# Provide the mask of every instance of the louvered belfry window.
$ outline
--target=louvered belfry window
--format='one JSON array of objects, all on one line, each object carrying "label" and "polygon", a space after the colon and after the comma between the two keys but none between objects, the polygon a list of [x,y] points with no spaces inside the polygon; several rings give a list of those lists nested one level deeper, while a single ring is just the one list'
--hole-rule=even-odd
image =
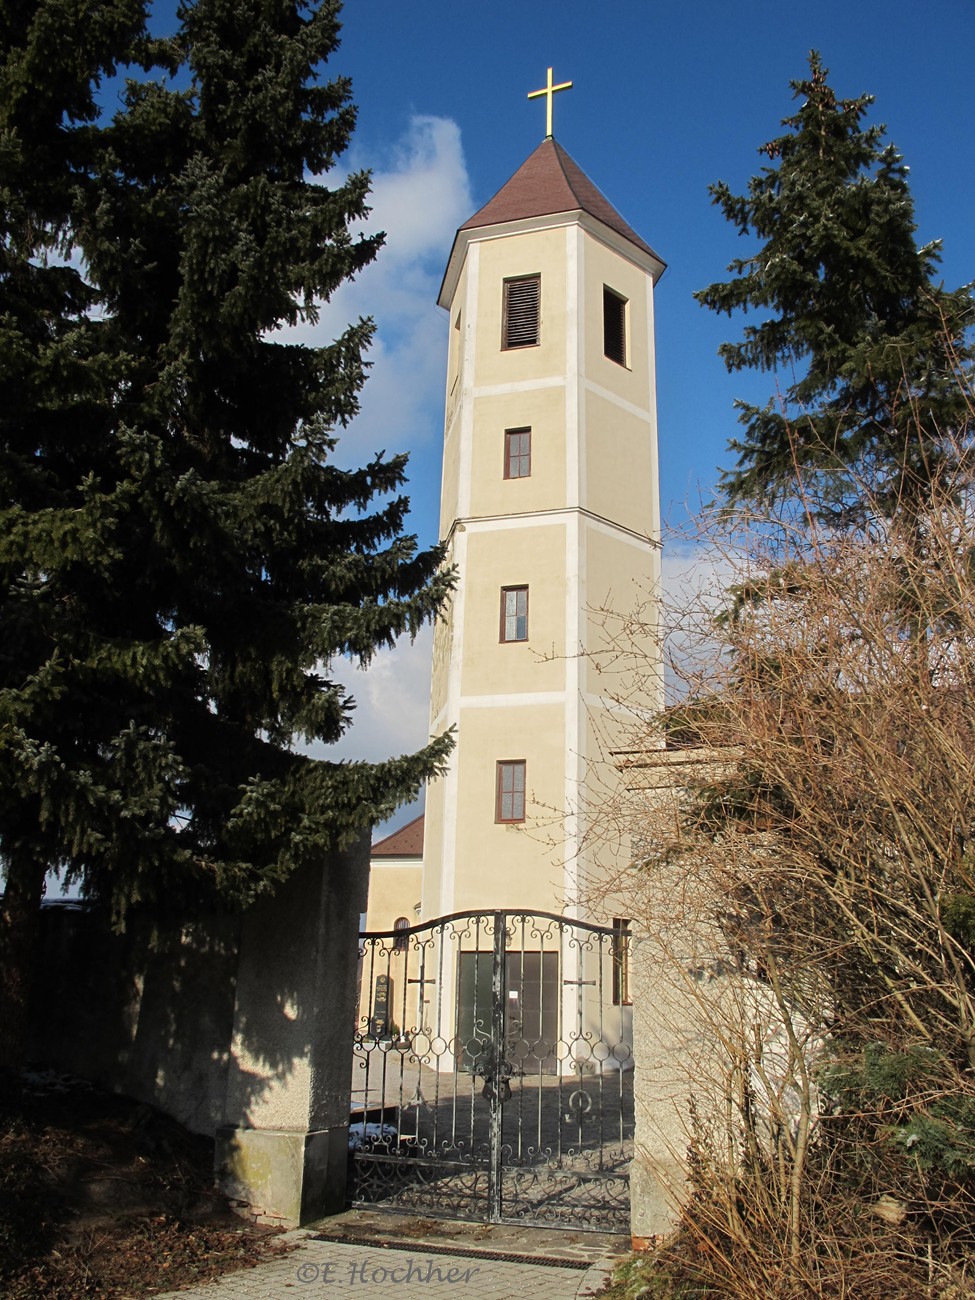
[{"label": "louvered belfry window", "polygon": [[540,275],[536,275],[507,279],[503,284],[502,348],[509,349],[538,345],[539,341],[540,297]]},{"label": "louvered belfry window", "polygon": [[604,285],[603,296],[604,338],[604,352],[605,356],[622,366],[626,366],[626,312],[627,300]]}]

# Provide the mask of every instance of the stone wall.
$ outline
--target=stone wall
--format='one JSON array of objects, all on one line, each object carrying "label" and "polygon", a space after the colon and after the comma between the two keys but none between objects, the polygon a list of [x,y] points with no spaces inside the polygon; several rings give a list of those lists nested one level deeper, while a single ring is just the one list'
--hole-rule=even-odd
[{"label": "stone wall", "polygon": [[352,1046],[356,1023],[359,915],[366,909],[369,845],[367,841],[330,861],[328,870],[298,871],[270,899],[258,901],[243,917],[224,1120],[217,1134],[217,1174],[225,1190],[260,1220],[290,1225],[344,1209],[352,1067]]},{"label": "stone wall", "polygon": [[213,1136],[224,1117],[237,974],[240,916],[212,915],[152,940],[149,928],[135,919],[125,935],[113,934],[99,912],[56,903],[43,909],[43,948],[37,982],[35,1029],[30,1058],[36,1063],[72,1073],[165,1110],[191,1130]]},{"label": "stone wall", "polygon": [[42,961],[37,972],[36,1028],[31,1054],[33,1062],[73,1073],[166,1110],[190,1129],[216,1138],[216,1176],[240,1211],[256,1219],[292,1226],[344,1208],[353,1040],[357,995],[359,915],[366,907],[369,843],[366,835],[355,847],[295,873],[270,897],[260,899],[242,915],[215,914],[198,917],[155,936],[136,917],[124,935],[112,935],[100,914],[75,906],[45,907]]}]

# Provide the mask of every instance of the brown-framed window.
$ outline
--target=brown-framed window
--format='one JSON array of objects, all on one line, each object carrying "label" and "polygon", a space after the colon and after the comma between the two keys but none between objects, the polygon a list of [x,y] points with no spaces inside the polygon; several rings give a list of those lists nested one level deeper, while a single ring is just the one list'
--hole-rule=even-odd
[{"label": "brown-framed window", "polygon": [[524,760],[506,760],[497,762],[496,791],[496,822],[503,823],[524,822],[525,816],[526,764]]},{"label": "brown-framed window", "polygon": [[626,342],[626,330],[627,300],[606,285],[603,291],[604,355],[625,368],[627,363]]},{"label": "brown-framed window", "polygon": [[531,427],[505,430],[504,455],[504,479],[527,478],[531,473]]},{"label": "brown-framed window", "polygon": [[528,641],[528,586],[501,588],[500,641],[503,643]]},{"label": "brown-framed window", "polygon": [[406,950],[408,945],[408,935],[404,932],[409,930],[410,926],[410,922],[408,918],[404,917],[398,917],[394,923],[393,928],[397,933],[393,943],[393,951],[400,952]]},{"label": "brown-framed window", "polygon": [[631,1005],[631,1000],[629,984],[630,918],[614,918],[612,925],[613,930],[612,943],[612,989],[613,1005]]},{"label": "brown-framed window", "polygon": [[503,284],[502,349],[511,349],[537,345],[539,341],[540,327],[540,275],[534,275],[505,279]]}]

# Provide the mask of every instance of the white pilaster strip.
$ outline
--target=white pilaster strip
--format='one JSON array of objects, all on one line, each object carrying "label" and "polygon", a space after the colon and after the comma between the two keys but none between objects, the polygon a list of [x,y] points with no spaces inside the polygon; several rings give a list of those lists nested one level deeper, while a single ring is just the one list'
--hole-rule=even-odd
[{"label": "white pilaster strip", "polygon": [[471,514],[472,460],[474,413],[473,394],[477,345],[477,319],[479,284],[479,247],[476,243],[470,248],[466,282],[467,289],[464,313],[466,320],[463,333],[463,374],[460,401],[458,475],[458,513],[462,518]]},{"label": "white pilaster strip", "polygon": [[[458,484],[457,495],[458,511],[462,517],[470,514],[471,502],[474,413],[473,393],[478,339],[477,333],[480,247],[476,243],[469,249],[462,326],[461,389],[456,420],[456,434],[460,439],[457,461]],[[452,559],[458,570],[459,580],[453,596],[452,639],[448,652],[446,703],[444,710],[447,724],[456,726],[459,721],[466,606],[467,538],[463,530],[454,530],[452,536]],[[458,732],[457,744],[444,778],[443,813],[439,875],[441,915],[453,910],[457,851],[457,824],[460,748],[461,739]]]},{"label": "white pilaster strip", "polygon": [[652,280],[647,276],[646,284],[649,363],[649,387],[648,414],[651,427],[650,433],[651,443],[651,484],[650,537],[658,544],[661,540],[661,526],[659,480],[657,414],[656,391],[655,329],[654,312],[654,288]]},{"label": "white pilaster strip", "polygon": [[566,229],[566,267],[567,301],[565,413],[566,503],[571,512],[566,521],[565,691],[565,760],[563,801],[565,809],[563,878],[564,910],[568,916],[578,916],[580,824],[579,733],[581,703],[581,678],[582,604],[586,595],[581,510],[585,503],[584,385],[585,381],[585,283],[584,241],[580,228],[574,224]]},{"label": "white pilaster strip", "polygon": [[492,708],[519,707],[541,705],[563,705],[565,701],[565,693],[561,691],[550,691],[546,692],[512,692],[462,696],[460,702],[462,708]]},{"label": "white pilaster strip", "polygon": [[565,487],[565,505],[571,509],[580,506],[580,409],[579,405],[580,347],[582,301],[580,232],[577,225],[566,227],[565,238],[566,262],[566,292],[564,437],[566,482]]},{"label": "white pilaster strip", "polygon": [[[650,500],[650,537],[654,544],[654,554],[650,557],[651,573],[651,588],[654,594],[654,615],[657,632],[659,627],[662,592],[662,528],[659,477],[657,407],[656,400],[656,375],[654,301],[654,285],[648,276],[646,287],[647,300],[648,342],[650,355],[649,366],[650,456],[651,485]],[[661,710],[664,705],[664,673],[662,656],[657,652],[657,692],[656,707]]]},{"label": "white pilaster strip", "polygon": [[[454,911],[456,859],[457,855],[457,818],[459,787],[459,767],[461,738],[458,730],[455,748],[444,778],[443,825],[440,871],[440,915]],[[461,576],[453,597],[453,636],[448,658],[447,717],[451,725],[457,725],[460,716],[466,597],[466,583],[462,580],[467,570],[467,533],[457,532],[453,540],[453,559]]]},{"label": "white pilaster strip", "polygon": [[507,396],[561,387],[565,384],[565,379],[561,374],[533,379],[528,379],[478,386],[471,390],[475,399],[485,397]]}]

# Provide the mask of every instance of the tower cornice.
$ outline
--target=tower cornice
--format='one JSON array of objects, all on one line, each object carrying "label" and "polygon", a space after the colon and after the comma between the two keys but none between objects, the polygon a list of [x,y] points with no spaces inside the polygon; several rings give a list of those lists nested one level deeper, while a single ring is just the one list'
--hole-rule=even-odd
[{"label": "tower cornice", "polygon": [[548,526],[572,518],[581,518],[612,533],[626,538],[631,542],[651,550],[661,551],[663,547],[662,539],[645,532],[640,532],[585,507],[577,506],[569,506],[521,512],[507,512],[503,514],[457,517],[450,523],[444,543],[449,547],[452,543],[456,534],[467,530]]},{"label": "tower cornice", "polygon": [[645,252],[610,227],[580,209],[567,212],[521,219],[470,229],[461,227],[456,234],[437,300],[439,306],[448,309],[452,301],[468,250],[476,243],[529,233],[578,225],[588,234],[647,273],[655,284],[666,268],[666,264],[654,254]]}]

